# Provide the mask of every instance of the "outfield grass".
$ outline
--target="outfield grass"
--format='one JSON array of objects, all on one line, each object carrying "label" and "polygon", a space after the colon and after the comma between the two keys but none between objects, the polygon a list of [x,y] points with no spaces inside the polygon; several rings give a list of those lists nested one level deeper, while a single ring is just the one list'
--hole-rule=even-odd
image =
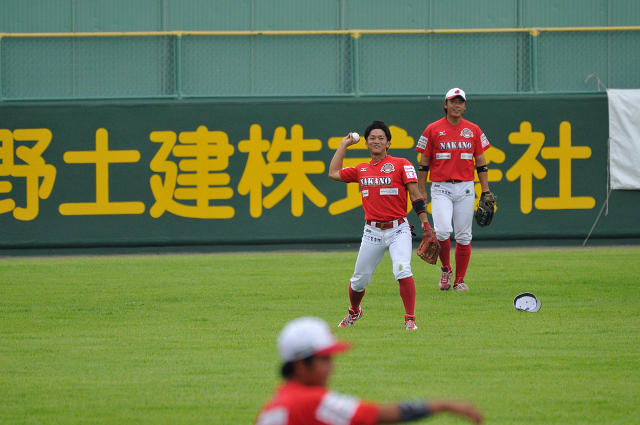
[{"label": "outfield grass", "polygon": [[[300,315],[318,315],[335,327],[347,311],[347,285],[356,259],[356,252],[333,253],[295,253],[0,259],[0,423],[23,424],[123,423],[250,424],[279,381],[275,339],[283,324]],[[470,293],[442,292],[437,289],[438,269],[414,258],[413,263],[417,286],[417,332],[405,332],[402,305],[387,254],[375,274],[363,304],[364,316],[353,328],[335,329],[337,335],[354,343],[352,351],[336,358],[332,389],[377,401],[442,397],[470,399],[484,411],[488,424],[636,424],[640,415],[640,248],[605,248],[597,249],[517,250],[475,250],[467,276]],[[539,313],[517,312],[512,299],[521,292],[532,292],[543,302]],[[449,415],[429,421],[440,424],[464,423]]]}]

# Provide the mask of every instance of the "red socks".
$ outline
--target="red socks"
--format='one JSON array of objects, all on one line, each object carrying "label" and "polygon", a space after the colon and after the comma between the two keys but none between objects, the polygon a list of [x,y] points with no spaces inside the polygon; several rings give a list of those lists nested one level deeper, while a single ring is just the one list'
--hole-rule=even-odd
[{"label": "red socks", "polygon": [[399,290],[404,306],[406,314],[409,315],[414,316],[415,303],[416,297],[416,290],[415,283],[413,277],[408,277],[399,280]]},{"label": "red socks", "polygon": [[450,238],[447,239],[439,242],[441,249],[439,256],[441,263],[441,267],[446,267],[450,269],[451,269],[450,258],[451,243]]},{"label": "red socks", "polygon": [[[404,306],[406,314],[414,316],[416,293],[415,281],[414,281],[413,277],[408,277],[399,280],[399,290]],[[349,283],[349,297],[352,310],[357,313],[359,311],[361,302],[365,294],[365,289],[361,292],[357,292],[352,289]]]},{"label": "red socks", "polygon": [[471,244],[463,245],[458,243],[456,244],[455,255],[456,264],[455,277],[455,282],[463,279],[466,273],[469,264],[471,253]]},{"label": "red socks", "polygon": [[361,302],[365,294],[366,289],[361,292],[357,292],[352,289],[351,284],[350,282],[349,285],[349,297],[351,305],[352,310],[356,313],[360,312],[359,311]]}]

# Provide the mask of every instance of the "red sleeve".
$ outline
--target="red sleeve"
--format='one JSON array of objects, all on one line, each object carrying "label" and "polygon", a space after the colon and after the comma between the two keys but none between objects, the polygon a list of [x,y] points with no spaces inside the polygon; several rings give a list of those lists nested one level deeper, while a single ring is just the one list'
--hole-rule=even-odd
[{"label": "red sleeve", "polygon": [[433,152],[435,140],[433,124],[427,128],[426,133],[426,146],[424,150],[423,151],[423,155],[427,156],[425,157],[433,158]]},{"label": "red sleeve", "polygon": [[429,125],[424,131],[418,140],[415,150],[417,152],[424,153],[427,145],[428,139],[428,135],[430,128],[429,129]]},{"label": "red sleeve", "polygon": [[343,182],[348,183],[354,182],[358,182],[357,170],[356,167],[348,167],[341,169],[339,172],[341,178]]},{"label": "red sleeve", "polygon": [[401,162],[403,169],[403,173],[402,177],[405,187],[407,183],[417,183],[418,181],[417,174],[414,166],[409,160],[402,158]]},{"label": "red sleeve", "polygon": [[478,156],[484,153],[484,151],[485,151],[491,147],[491,146],[487,138],[480,128],[476,126],[477,132],[478,135],[479,133],[479,138],[476,144],[475,148],[474,157]]},{"label": "red sleeve", "polygon": [[[355,425],[376,425],[378,421],[379,411],[379,407],[374,404],[361,402],[358,398],[329,391],[324,394],[320,400],[315,403],[316,407],[312,415],[306,415],[306,420],[298,422],[290,421],[290,424],[303,424],[326,425],[344,424]],[[311,416],[313,420],[310,420]]]},{"label": "red sleeve", "polygon": [[362,402],[356,411],[349,425],[376,425],[378,421],[380,407],[376,405]]}]

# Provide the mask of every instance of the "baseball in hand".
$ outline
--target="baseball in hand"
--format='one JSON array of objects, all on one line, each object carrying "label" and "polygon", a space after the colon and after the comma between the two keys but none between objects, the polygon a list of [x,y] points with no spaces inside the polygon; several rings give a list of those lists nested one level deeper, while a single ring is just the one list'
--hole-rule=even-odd
[{"label": "baseball in hand", "polygon": [[358,142],[360,138],[359,134],[356,132],[352,132],[351,136],[354,141]]}]

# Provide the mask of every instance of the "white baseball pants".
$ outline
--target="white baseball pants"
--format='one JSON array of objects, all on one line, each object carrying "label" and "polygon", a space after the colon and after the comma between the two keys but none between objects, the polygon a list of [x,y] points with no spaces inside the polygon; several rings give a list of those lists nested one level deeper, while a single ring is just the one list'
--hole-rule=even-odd
[{"label": "white baseball pants", "polygon": [[354,273],[351,279],[351,288],[357,292],[361,292],[367,287],[376,268],[382,259],[388,247],[393,266],[393,272],[396,280],[412,276],[411,268],[412,242],[412,238],[410,226],[406,217],[405,222],[394,228],[384,230],[365,224],[362,241],[356,262]]},{"label": "white baseball pants", "polygon": [[455,183],[447,182],[432,182],[431,187],[431,204],[434,227],[438,240],[443,241],[449,238],[454,229],[456,243],[466,245],[470,243],[472,239],[472,225],[474,214],[475,197],[473,180],[466,182]]}]

